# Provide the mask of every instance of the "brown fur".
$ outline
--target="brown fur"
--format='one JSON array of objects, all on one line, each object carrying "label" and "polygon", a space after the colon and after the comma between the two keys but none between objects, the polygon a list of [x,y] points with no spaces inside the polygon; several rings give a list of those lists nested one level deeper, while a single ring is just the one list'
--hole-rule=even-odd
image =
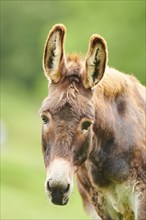
[{"label": "brown fur", "polygon": [[[76,173],[79,190],[83,200],[83,204],[88,212],[90,208],[91,216],[96,211],[99,216],[104,220],[113,219],[127,219],[144,220],[146,217],[146,158],[145,122],[146,104],[144,98],[145,88],[133,77],[120,72],[112,68],[106,67],[105,73],[103,78],[97,74],[96,77],[101,77],[93,82],[89,79],[90,82],[87,87],[85,77],[91,77],[86,74],[86,66],[82,60],[76,55],[74,56],[68,56],[59,70],[59,78],[57,68],[57,83],[52,82],[49,88],[49,95],[44,101],[40,111],[42,115],[47,115],[49,119],[49,125],[43,129],[42,136],[42,141],[45,164],[47,168],[51,162],[55,157],[66,158],[76,169]],[[113,203],[109,204],[106,197],[110,191],[114,194],[116,199],[116,187],[121,186],[124,184],[134,191],[132,195],[137,195],[138,207],[133,209],[122,201],[118,201],[116,206],[119,211],[113,208]],[[82,125],[85,120],[91,121],[92,124],[84,134],[82,131]],[[92,51],[96,45],[90,43]],[[100,44],[104,40],[100,40],[96,42]],[[96,86],[93,85],[100,81]],[[97,66],[97,69],[102,67]]]}]

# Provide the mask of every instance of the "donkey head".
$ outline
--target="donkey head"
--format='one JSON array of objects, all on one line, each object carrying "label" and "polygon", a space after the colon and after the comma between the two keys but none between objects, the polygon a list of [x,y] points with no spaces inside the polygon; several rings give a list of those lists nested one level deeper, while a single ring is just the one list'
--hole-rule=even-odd
[{"label": "donkey head", "polygon": [[69,196],[73,188],[73,175],[83,163],[87,160],[92,142],[93,134],[92,127],[94,123],[95,111],[92,102],[92,89],[102,78],[105,70],[107,53],[106,50],[106,44],[103,38],[98,35],[93,35],[90,40],[88,52],[85,61],[83,61],[77,56],[66,56],[64,50],[64,41],[66,30],[63,25],[55,25],[50,32],[45,45],[43,61],[43,66],[45,74],[49,81],[49,95],[44,101],[40,110],[43,123],[42,132],[42,143],[45,166],[46,166],[47,176],[45,184],[45,188],[48,195],[54,204],[61,205],[67,204]]}]

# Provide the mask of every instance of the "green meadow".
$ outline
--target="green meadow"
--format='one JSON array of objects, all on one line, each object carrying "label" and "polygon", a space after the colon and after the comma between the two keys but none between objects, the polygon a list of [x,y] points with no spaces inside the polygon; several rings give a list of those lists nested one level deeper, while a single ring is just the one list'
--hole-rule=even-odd
[{"label": "green meadow", "polygon": [[92,34],[97,33],[103,36],[107,42],[109,54],[109,65],[114,67],[124,72],[134,74],[144,85],[145,77],[145,1],[34,1],[5,1],[0,2],[1,6],[1,113],[0,117],[1,127],[1,173],[0,214],[2,220],[62,220],[85,220],[92,219],[83,211],[82,202],[75,184],[74,190],[67,205],[63,207],[56,206],[50,203],[44,191],[45,171],[41,147],[41,120],[39,114],[39,109],[43,99],[48,95],[47,81],[43,73],[42,66],[42,57],[44,44],[49,31],[54,24],[59,23],[63,23],[67,28],[67,32],[65,50],[70,53],[76,52],[85,54],[87,50],[89,39]]}]

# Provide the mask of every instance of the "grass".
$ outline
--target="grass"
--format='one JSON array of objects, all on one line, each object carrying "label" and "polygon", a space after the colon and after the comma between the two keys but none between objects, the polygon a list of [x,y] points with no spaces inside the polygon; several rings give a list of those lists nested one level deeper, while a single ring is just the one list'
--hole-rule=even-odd
[{"label": "grass", "polygon": [[38,102],[34,101],[33,97],[28,97],[20,91],[22,90],[17,91],[4,83],[3,84],[1,105],[2,103],[2,112],[1,116],[7,131],[6,141],[2,147],[1,162],[1,220],[20,219],[18,220],[36,219],[46,220],[53,219],[90,219],[83,210],[82,203],[79,193],[77,192],[76,185],[72,194],[68,205],[64,207],[55,206],[50,203],[44,191],[45,172],[41,150],[40,138],[41,124],[38,112],[39,106]]}]

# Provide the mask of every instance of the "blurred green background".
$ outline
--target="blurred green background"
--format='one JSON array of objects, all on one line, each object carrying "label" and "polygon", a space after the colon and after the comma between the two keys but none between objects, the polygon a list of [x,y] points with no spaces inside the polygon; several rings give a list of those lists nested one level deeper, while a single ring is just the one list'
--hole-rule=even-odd
[{"label": "blurred green background", "polygon": [[133,73],[143,84],[145,75],[145,1],[81,1],[1,1],[1,143],[1,219],[30,219],[49,219],[90,219],[83,210],[81,199],[75,187],[74,191],[71,196],[69,204],[64,207],[55,206],[49,203],[44,191],[45,172],[41,150],[41,121],[38,113],[42,100],[47,94],[47,81],[43,74],[42,65],[42,55],[45,40],[52,25],[59,23],[65,24],[67,28],[66,49],[67,52],[73,52],[86,53],[90,36],[95,33],[102,35],[107,41],[109,53],[109,65],[128,73]]}]

